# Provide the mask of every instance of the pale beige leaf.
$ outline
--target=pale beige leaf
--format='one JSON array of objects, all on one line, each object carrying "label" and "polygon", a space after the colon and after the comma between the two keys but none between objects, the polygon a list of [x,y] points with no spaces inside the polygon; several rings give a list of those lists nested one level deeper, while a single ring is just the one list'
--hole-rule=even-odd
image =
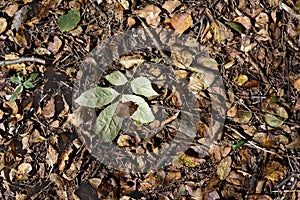
[{"label": "pale beige leaf", "polygon": [[171,24],[175,30],[177,32],[181,34],[186,31],[186,30],[192,26],[193,22],[191,15],[187,13],[177,13],[173,15],[171,19]]},{"label": "pale beige leaf", "polygon": [[44,117],[49,118],[54,116],[55,112],[55,102],[53,97],[51,97],[46,104],[43,109],[42,113]]},{"label": "pale beige leaf", "polygon": [[7,26],[7,22],[5,18],[0,18],[0,34],[4,32],[6,30]]},{"label": "pale beige leaf", "polygon": [[32,169],[32,168],[31,164],[27,163],[23,163],[18,166],[18,170],[16,172],[16,180],[20,181],[21,180],[26,180],[28,179],[28,175],[29,173]]},{"label": "pale beige leaf", "polygon": [[53,145],[49,145],[48,150],[47,148],[46,161],[49,166],[52,166],[57,163],[58,157],[58,152],[51,146]]},{"label": "pale beige leaf", "polygon": [[298,78],[298,79],[294,81],[294,88],[299,91],[300,91],[300,78]]},{"label": "pale beige leaf", "polygon": [[125,56],[121,57],[120,61],[119,61],[122,66],[123,66],[127,69],[129,69],[133,67],[144,63],[145,61],[144,57],[140,55],[135,55],[131,56]]},{"label": "pale beige leaf", "polygon": [[167,0],[163,5],[162,7],[169,12],[170,15],[175,9],[181,5],[181,2],[178,0]]}]

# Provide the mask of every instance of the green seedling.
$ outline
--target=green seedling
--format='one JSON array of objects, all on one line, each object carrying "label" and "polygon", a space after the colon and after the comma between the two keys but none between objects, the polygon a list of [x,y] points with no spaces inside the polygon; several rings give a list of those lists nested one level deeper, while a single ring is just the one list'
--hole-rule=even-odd
[{"label": "green seedling", "polygon": [[10,76],[10,81],[15,84],[17,84],[17,85],[10,99],[10,102],[13,103],[17,98],[18,94],[20,94],[23,90],[24,88],[29,89],[33,88],[34,86],[32,82],[38,75],[37,73],[34,73],[29,76],[29,78],[24,81],[24,80],[21,73],[19,72],[16,77],[15,75],[11,77]]}]

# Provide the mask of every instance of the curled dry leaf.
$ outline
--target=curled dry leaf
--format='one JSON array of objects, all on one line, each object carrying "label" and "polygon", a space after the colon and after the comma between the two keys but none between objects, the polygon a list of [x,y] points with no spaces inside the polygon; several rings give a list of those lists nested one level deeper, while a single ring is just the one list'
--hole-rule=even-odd
[{"label": "curled dry leaf", "polygon": [[53,145],[49,145],[48,150],[47,148],[46,160],[47,164],[52,167],[53,165],[57,163],[58,157],[58,152],[51,146]]},{"label": "curled dry leaf", "polygon": [[125,56],[121,57],[120,61],[119,61],[122,66],[123,66],[127,69],[129,69],[133,67],[144,63],[145,61],[144,57],[140,55],[135,55],[131,56]]},{"label": "curled dry leaf", "polygon": [[48,48],[48,50],[52,52],[54,54],[58,53],[59,50],[62,45],[62,42],[58,36],[55,36],[54,38],[54,42],[50,42]]},{"label": "curled dry leaf", "polygon": [[237,22],[241,24],[248,30],[252,27],[251,21],[249,17],[245,16],[240,16],[236,18],[232,21]]},{"label": "curled dry leaf", "polygon": [[186,31],[186,30],[192,26],[193,22],[191,15],[187,13],[177,13],[173,15],[171,19],[171,24],[175,30],[177,32],[181,34]]},{"label": "curled dry leaf", "polygon": [[298,78],[298,79],[294,81],[294,88],[298,91],[300,91],[300,78]]},{"label": "curled dry leaf", "polygon": [[0,18],[0,34],[4,32],[6,30],[7,26],[7,22],[5,18]]},{"label": "curled dry leaf", "polygon": [[256,23],[255,21],[255,26],[260,28],[264,28],[268,23],[269,22],[269,18],[267,14],[262,12],[255,18]]},{"label": "curled dry leaf", "polygon": [[23,163],[19,165],[18,168],[18,169],[15,175],[16,175],[16,179],[17,181],[24,180],[28,179],[28,175],[29,173],[32,169],[32,168],[31,164],[27,163]]},{"label": "curled dry leaf", "polygon": [[169,12],[170,15],[175,9],[181,5],[181,2],[178,0],[167,0],[163,5],[162,7]]},{"label": "curled dry leaf", "polygon": [[157,27],[160,23],[160,19],[159,15],[161,11],[158,7],[152,4],[148,5],[140,10],[136,10],[135,13],[140,17],[145,18],[148,25],[153,25],[151,26]]},{"label": "curled dry leaf", "polygon": [[213,35],[213,40],[218,43],[223,43],[225,41],[226,37],[226,33],[227,29],[225,25],[217,21],[215,21],[211,23],[211,27],[210,27],[212,31]]},{"label": "curled dry leaf", "polygon": [[263,29],[262,29],[256,34],[258,35],[254,38],[258,41],[266,41],[271,40],[271,39],[267,30]]}]

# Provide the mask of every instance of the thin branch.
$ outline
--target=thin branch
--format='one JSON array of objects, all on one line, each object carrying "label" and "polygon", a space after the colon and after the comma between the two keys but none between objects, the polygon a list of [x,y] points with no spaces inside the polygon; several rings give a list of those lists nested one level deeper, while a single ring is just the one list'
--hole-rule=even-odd
[{"label": "thin branch", "polygon": [[21,63],[28,62],[34,62],[38,63],[43,64],[45,65],[46,63],[44,59],[37,58],[33,56],[29,57],[24,57],[16,59],[10,60],[0,61],[0,66],[4,65],[2,66],[8,65]]},{"label": "thin branch", "polygon": [[279,7],[281,8],[291,15],[299,20],[300,20],[300,15],[299,15],[291,8],[289,6],[282,2]]}]

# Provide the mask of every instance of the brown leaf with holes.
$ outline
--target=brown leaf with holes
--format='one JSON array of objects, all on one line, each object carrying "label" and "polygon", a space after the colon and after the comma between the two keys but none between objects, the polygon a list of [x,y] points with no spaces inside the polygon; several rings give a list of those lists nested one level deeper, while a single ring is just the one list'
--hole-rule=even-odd
[{"label": "brown leaf with holes", "polygon": [[135,66],[143,64],[145,61],[144,57],[140,55],[135,55],[131,56],[125,56],[121,57],[120,61],[119,61],[121,65],[125,67],[127,69],[129,69]]},{"label": "brown leaf with holes", "polygon": [[171,24],[175,30],[177,32],[181,34],[191,27],[193,23],[193,21],[191,15],[187,13],[177,13],[173,15],[171,19]]},{"label": "brown leaf with holes", "polygon": [[160,23],[160,19],[159,15],[161,12],[160,8],[152,4],[145,6],[144,8],[140,10],[136,10],[135,13],[136,14],[140,17],[145,18],[148,25],[153,25],[151,26],[157,27]]},{"label": "brown leaf with holes", "polygon": [[217,167],[217,172],[216,172],[220,179],[223,180],[228,176],[231,170],[231,168],[232,160],[230,156],[228,156],[221,160],[221,161]]}]

